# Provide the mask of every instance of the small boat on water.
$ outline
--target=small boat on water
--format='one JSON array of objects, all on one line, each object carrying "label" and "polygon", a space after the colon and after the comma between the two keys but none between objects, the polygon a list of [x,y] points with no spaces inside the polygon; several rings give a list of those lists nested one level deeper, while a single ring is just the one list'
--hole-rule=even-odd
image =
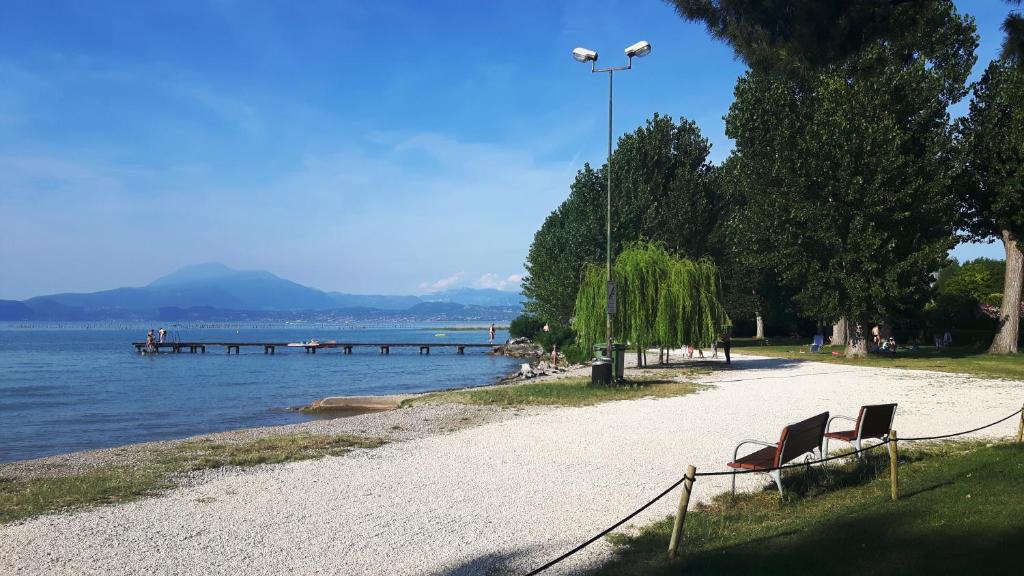
[{"label": "small boat on water", "polygon": [[445,337],[448,336],[444,333],[437,333],[433,336],[438,337]]},{"label": "small boat on water", "polygon": [[305,342],[291,343],[287,343],[287,347],[300,347],[319,346],[321,341],[315,339],[311,339]]}]

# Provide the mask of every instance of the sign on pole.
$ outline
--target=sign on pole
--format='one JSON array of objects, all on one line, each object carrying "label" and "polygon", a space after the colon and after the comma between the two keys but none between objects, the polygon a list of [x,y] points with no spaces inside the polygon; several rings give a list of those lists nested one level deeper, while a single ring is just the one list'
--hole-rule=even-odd
[{"label": "sign on pole", "polygon": [[615,281],[609,281],[607,284],[607,314],[613,315],[617,313],[617,291]]}]

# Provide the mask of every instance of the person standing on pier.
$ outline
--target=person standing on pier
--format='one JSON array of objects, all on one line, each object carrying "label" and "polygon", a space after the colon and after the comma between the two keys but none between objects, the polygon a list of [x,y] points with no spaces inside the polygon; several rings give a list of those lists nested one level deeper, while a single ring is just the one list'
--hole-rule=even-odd
[{"label": "person standing on pier", "polygon": [[496,331],[495,324],[492,322],[489,328],[488,335],[489,333],[489,343],[493,345],[495,337]]},{"label": "person standing on pier", "polygon": [[161,343],[164,343],[166,338],[167,331],[164,327],[160,327],[158,331],[159,340],[157,340]]}]

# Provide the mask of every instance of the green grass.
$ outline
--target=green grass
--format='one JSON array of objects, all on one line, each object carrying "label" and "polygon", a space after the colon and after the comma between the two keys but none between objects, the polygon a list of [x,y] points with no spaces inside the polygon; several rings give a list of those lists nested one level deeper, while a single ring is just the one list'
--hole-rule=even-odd
[{"label": "green grass", "polygon": [[618,558],[599,573],[611,575],[667,575],[776,574],[788,576],[805,573],[846,575],[883,574],[1006,574],[1019,572],[1021,546],[1024,536],[1024,446],[1015,444],[991,445],[956,443],[927,447],[900,455],[901,500],[891,502],[887,456],[884,448],[874,451],[866,464],[819,468],[785,477],[787,499],[781,501],[773,487],[753,494],[721,495],[710,504],[692,509],[686,519],[683,550],[678,560],[668,561],[667,550],[672,528],[672,517],[643,528],[634,536],[615,534],[609,538],[619,551]]},{"label": "green grass", "polygon": [[383,444],[383,440],[343,435],[301,435],[273,436],[252,441],[233,443],[216,443],[204,440],[177,443],[168,448],[155,449],[143,457],[141,462],[131,466],[101,466],[81,474],[23,480],[0,478],[0,523],[11,522],[50,512],[128,501],[172,488],[177,477],[184,473],[227,466],[245,467],[341,455],[357,448],[373,448]]},{"label": "green grass", "polygon": [[736,352],[794,359],[878,367],[917,369],[970,374],[980,376],[1024,380],[1024,354],[1006,355],[992,355],[973,347],[946,348],[922,347],[917,351],[900,350],[895,357],[872,354],[866,358],[856,359],[831,355],[833,351],[842,354],[844,346],[825,347],[825,352],[812,354],[807,352],[809,341],[776,339],[769,339],[771,346],[761,346],[750,340],[736,340],[733,348]]},{"label": "green grass", "polygon": [[655,376],[636,376],[624,385],[608,387],[589,385],[589,378],[570,378],[499,386],[476,389],[442,392],[428,395],[403,402],[403,406],[420,403],[439,402],[452,402],[465,404],[509,406],[585,406],[611,401],[653,397],[679,396],[694,393],[702,388],[698,385],[680,379],[695,372],[690,370],[659,370]]}]

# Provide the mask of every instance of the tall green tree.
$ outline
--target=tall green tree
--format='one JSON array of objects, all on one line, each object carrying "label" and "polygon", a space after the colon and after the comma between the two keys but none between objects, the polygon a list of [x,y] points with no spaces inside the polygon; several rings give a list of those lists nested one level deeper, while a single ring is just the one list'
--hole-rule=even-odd
[{"label": "tall green tree", "polygon": [[[614,164],[612,188],[612,244],[613,258],[628,243],[643,240],[660,241],[669,251],[696,258],[709,253],[709,242],[718,210],[714,167],[708,160],[710,144],[694,123],[683,119],[677,123],[670,117],[655,114],[643,127],[621,137],[612,158]],[[549,321],[567,324],[572,316],[585,264],[605,262],[606,190],[605,166],[595,171],[587,164],[577,175],[566,201],[551,214],[536,233],[527,258],[523,288],[529,311]]]},{"label": "tall green tree", "polygon": [[1024,282],[1024,258],[1021,245],[1024,238],[1024,69],[1008,60],[992,62],[975,88],[969,114],[959,122],[958,130],[966,157],[966,183],[961,196],[967,227],[975,239],[1001,238],[1006,256],[1006,268],[998,331],[989,351],[998,354],[1016,353],[1021,313],[1021,293]]},{"label": "tall green tree", "polygon": [[738,182],[746,197],[746,209],[733,229],[796,292],[795,299],[809,316],[821,319],[850,318],[852,326],[847,355],[866,355],[866,331],[870,320],[885,318],[914,302],[921,304],[930,291],[931,272],[941,267],[953,243],[954,207],[948,193],[952,181],[951,140],[946,108],[965,94],[964,82],[971,65],[976,41],[971,24],[952,12],[944,15],[958,22],[935,28],[941,37],[929,39],[929,47],[942,56],[960,55],[959,61],[933,60],[925,50],[909,56],[885,42],[876,42],[853,57],[797,79],[755,69],[739,80],[727,120],[727,134],[736,140]]}]

